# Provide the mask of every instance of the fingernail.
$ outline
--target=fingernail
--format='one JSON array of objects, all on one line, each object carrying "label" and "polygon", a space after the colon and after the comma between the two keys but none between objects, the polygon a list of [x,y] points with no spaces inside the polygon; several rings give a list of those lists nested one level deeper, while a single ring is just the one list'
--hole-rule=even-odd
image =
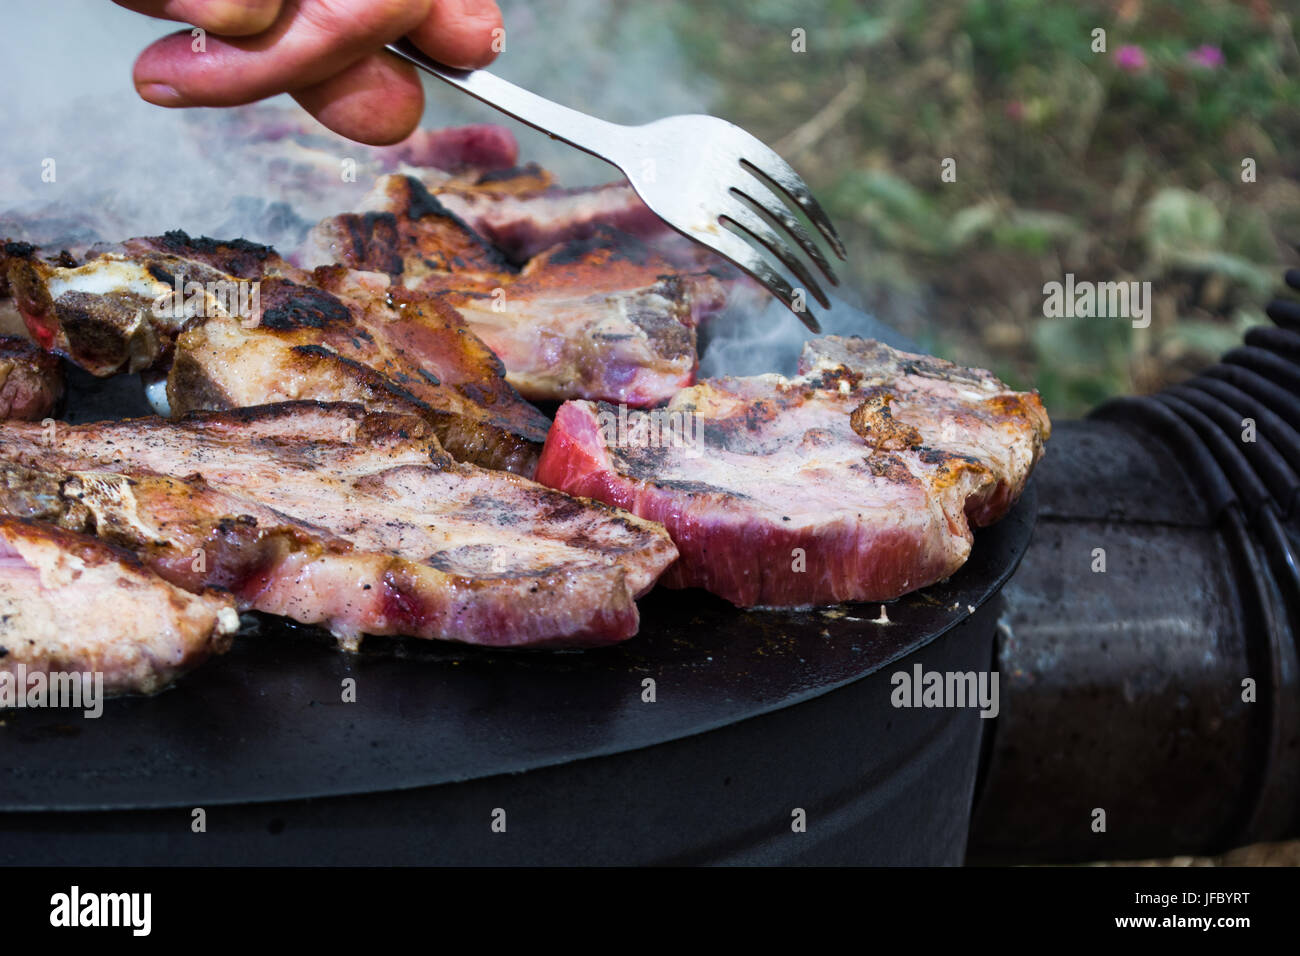
[{"label": "fingernail", "polygon": [[155,105],[166,107],[180,107],[189,105],[189,101],[178,91],[173,86],[157,83],[144,83],[137,86],[137,91],[143,99]]}]

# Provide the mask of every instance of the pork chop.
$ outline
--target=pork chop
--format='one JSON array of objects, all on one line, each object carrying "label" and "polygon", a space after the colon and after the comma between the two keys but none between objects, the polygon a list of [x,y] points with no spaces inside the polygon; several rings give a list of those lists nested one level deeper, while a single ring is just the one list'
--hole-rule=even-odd
[{"label": "pork chop", "polygon": [[635,634],[639,618],[635,603],[677,554],[662,527],[602,504],[576,499],[515,475],[455,462],[440,449],[427,423],[418,417],[366,412],[358,406],[301,402],[188,416],[179,422],[153,418],[45,430],[20,423],[0,424],[0,460],[21,471],[0,503],[7,511],[40,516],[78,530],[90,530],[137,551],[158,573],[189,588],[217,585],[229,588],[243,606],[327,627],[349,647],[364,634],[398,634],[497,646],[583,646],[621,641]]},{"label": "pork chop", "polygon": [[697,364],[696,327],[701,318],[725,307],[726,285],[709,271],[685,272],[632,235],[604,227],[583,228],[581,235],[534,257],[520,270],[414,177],[381,176],[361,211],[325,219],[314,229],[302,256],[308,264],[337,262],[356,269],[386,272],[408,288],[443,296],[504,363],[508,380],[528,399],[554,401],[582,397],[646,407],[666,400],[678,389],[693,383]]},{"label": "pork chop", "polygon": [[593,237],[602,227],[644,237],[662,235],[667,228],[645,205],[626,181],[578,189],[554,187],[523,192],[517,189],[494,188],[494,181],[489,178],[471,185],[452,182],[434,187],[430,190],[445,207],[490,241],[514,263],[521,265],[547,249],[563,242]]},{"label": "pork chop", "polygon": [[445,302],[393,286],[387,275],[332,268],[310,273],[289,265],[269,248],[240,240],[220,241],[174,233],[128,241],[115,251],[98,253],[79,266],[62,266],[31,255],[11,259],[9,272],[17,300],[37,341],[97,375],[170,368],[167,394],[172,412],[225,409],[297,399],[361,401],[378,410],[397,410],[427,416],[450,454],[482,465],[531,474],[550,422],[507,383],[501,363]]},{"label": "pork chop", "polygon": [[141,565],[133,555],[86,534],[79,534],[38,521],[0,514],[0,674],[102,674],[104,693],[154,693],[210,656],[226,651],[240,622],[230,596],[209,591],[195,594],[170,584]]},{"label": "pork chop", "polygon": [[873,340],[825,337],[807,344],[796,379],[775,375],[710,380],[679,393],[657,417],[628,423],[609,405],[580,401],[561,406],[539,463],[538,480],[562,490],[603,500],[665,524],[681,555],[662,581],[672,587],[702,587],[740,606],[800,606],[889,599],[948,577],[967,560],[973,538],[970,526],[998,521],[1019,495],[1050,434],[1050,424],[1036,393],[1014,392],[987,372],[967,369],[930,357],[899,352]]},{"label": "pork chop", "polygon": [[680,274],[705,273],[730,283],[751,281],[726,260],[701,245],[677,233],[647,207],[626,180],[588,187],[564,188],[539,179],[530,183],[525,169],[484,174],[472,183],[452,177],[439,184],[421,180],[444,207],[468,224],[476,232],[486,238],[514,264],[520,267],[557,245],[607,236],[631,235],[641,240]]}]

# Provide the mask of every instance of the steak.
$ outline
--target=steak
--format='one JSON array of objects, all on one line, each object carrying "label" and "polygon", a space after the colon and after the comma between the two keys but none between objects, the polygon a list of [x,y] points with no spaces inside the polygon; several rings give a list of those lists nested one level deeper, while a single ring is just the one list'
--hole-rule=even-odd
[{"label": "steak", "polygon": [[605,227],[584,228],[585,236],[552,247],[517,270],[505,255],[413,177],[382,176],[361,211],[325,219],[314,229],[303,255],[307,263],[339,262],[351,268],[386,272],[408,288],[442,296],[504,362],[507,380],[528,399],[554,401],[589,398],[645,407],[667,400],[675,391],[692,383],[698,366],[696,327],[700,319],[724,308],[728,289],[718,276],[706,271],[687,273],[632,235]]},{"label": "steak", "polygon": [[610,228],[641,237],[659,236],[667,231],[665,224],[645,205],[626,181],[595,187],[572,189],[552,187],[522,192],[516,188],[496,188],[493,179],[487,178],[469,186],[449,182],[431,190],[445,207],[490,241],[513,262],[521,265],[552,246],[573,240],[590,238],[603,229]]},{"label": "steak", "polygon": [[63,393],[62,371],[58,359],[23,339],[0,335],[0,419],[11,418],[31,420],[40,420],[51,414]]},{"label": "steak", "polygon": [[36,521],[0,514],[0,674],[102,673],[105,693],[154,693],[211,655],[225,652],[240,622],[229,597],[215,592],[192,593],[172,585],[145,568],[133,555],[95,538]]},{"label": "steak", "polygon": [[416,285],[424,291],[439,290],[505,364],[508,380],[528,399],[556,401],[582,396],[641,408],[659,404],[694,382],[698,363],[696,328],[702,317],[725,305],[726,289],[710,275],[683,275],[634,237],[606,231],[587,239],[569,241],[536,257],[509,283],[489,288],[490,282],[473,282],[460,275],[428,276]]},{"label": "steak", "polygon": [[9,271],[18,301],[37,340],[97,375],[170,367],[167,394],[172,412],[225,409],[287,400],[360,401],[375,409],[419,414],[429,419],[450,454],[482,465],[531,474],[550,422],[507,383],[501,363],[446,302],[393,286],[387,276],[332,268],[310,273],[288,264],[267,247],[239,240],[224,242],[172,232],[160,237],[133,239],[76,267],[59,266],[30,256],[11,260]]},{"label": "steak", "polygon": [[0,423],[0,457],[10,468],[3,510],[53,521],[130,548],[158,574],[187,588],[225,586],[244,607],[327,627],[348,647],[365,634],[397,634],[496,646],[582,646],[617,642],[635,634],[639,621],[635,603],[677,554],[663,528],[606,505],[571,497],[515,475],[456,462],[441,450],[427,422],[418,417],[368,412],[356,405],[299,402],[220,413],[195,413],[178,422],[155,418],[55,428],[53,437],[33,424]]},{"label": "steak", "polygon": [[[43,258],[35,248],[27,245],[27,255],[10,255],[5,262],[9,286],[32,339],[42,347],[63,356],[90,373],[100,377],[155,368],[166,363],[176,335],[191,319],[228,310],[229,305],[205,291],[231,285],[235,294],[252,289],[247,280],[257,279],[277,261],[269,248],[245,242],[219,243],[207,239],[206,255],[180,255],[151,240],[138,240],[120,247],[93,250],[81,261]],[[203,287],[203,291],[188,297],[174,295],[177,280]]]},{"label": "steak", "polygon": [[824,337],[807,343],[796,379],[775,375],[709,380],[678,394],[656,417],[629,421],[610,406],[581,400],[561,406],[539,463],[538,480],[555,488],[605,501],[666,525],[681,555],[662,581],[671,587],[702,587],[740,606],[805,606],[851,601],[884,601],[948,577],[966,561],[973,540],[971,525],[987,525],[1001,518],[1019,496],[1051,430],[1038,394],[1014,392],[991,375],[859,338]]},{"label": "steak", "polygon": [[178,337],[166,390],[173,414],[202,409],[218,410],[291,400],[357,401],[369,408],[419,414],[429,420],[445,450],[459,460],[532,476],[550,421],[507,383],[501,361],[444,301],[391,286],[387,276],[327,266],[315,271],[308,284],[275,277],[261,280],[262,320],[256,324],[223,315],[191,326]]},{"label": "steak", "polygon": [[639,238],[678,273],[706,273],[726,282],[748,284],[753,281],[710,249],[677,233],[647,207],[626,180],[593,187],[563,188],[541,181],[535,185],[520,171],[484,174],[474,184],[454,179],[432,185],[422,179],[441,204],[487,239],[515,265],[521,266],[555,246],[571,242],[625,234]]}]

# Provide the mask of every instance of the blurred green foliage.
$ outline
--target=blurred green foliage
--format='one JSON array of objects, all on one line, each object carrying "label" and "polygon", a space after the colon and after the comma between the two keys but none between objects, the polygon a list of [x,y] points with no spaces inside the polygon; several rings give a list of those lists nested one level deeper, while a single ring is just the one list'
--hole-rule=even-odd
[{"label": "blurred green foliage", "polygon": [[[726,114],[789,155],[847,234],[853,257],[848,278],[876,313],[952,359],[995,369],[1018,384],[1039,386],[1053,413],[1075,415],[1111,393],[1155,389],[1200,367],[1259,320],[1300,235],[1300,58],[1292,10],[1273,0],[1116,0],[1109,2],[834,0],[719,0],[673,6],[676,31],[700,69],[724,85]],[[1042,285],[1069,272],[1094,281],[1151,280],[1155,319],[1146,331],[1121,321],[1044,319]],[[956,182],[941,180],[941,161],[956,160]],[[1255,182],[1242,181],[1245,158],[1254,160]],[[1093,51],[1096,29],[1105,30],[1105,51]],[[803,31],[806,53],[792,50],[796,30]]]}]

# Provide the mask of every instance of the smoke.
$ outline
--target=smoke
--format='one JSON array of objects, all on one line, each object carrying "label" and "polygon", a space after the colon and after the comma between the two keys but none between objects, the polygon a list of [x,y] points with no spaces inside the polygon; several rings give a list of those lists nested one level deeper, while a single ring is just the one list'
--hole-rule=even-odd
[{"label": "smoke", "polygon": [[[608,0],[499,0],[506,26],[506,48],[491,69],[508,80],[555,101],[612,122],[637,125],[678,113],[711,113],[720,91],[686,57],[664,12],[680,3],[612,3]],[[589,185],[607,182],[619,176],[615,168],[521,124],[506,120],[520,141],[521,155],[552,170],[565,185]],[[501,115],[434,80],[427,84],[426,125],[498,121]]]},{"label": "smoke", "polygon": [[[802,347],[814,335],[779,301],[755,289],[742,287],[732,296],[724,313],[709,320],[701,330],[702,355],[699,374],[703,378],[731,375],[740,376],[776,372],[789,376],[794,374]],[[824,334],[856,335],[874,338],[905,351],[921,351],[915,342],[861,310],[854,300],[831,295],[832,309],[813,308]]]},{"label": "smoke", "polygon": [[142,47],[179,25],[151,20],[101,0],[62,0],[56,3],[26,4],[7,10],[0,46],[9,87],[0,104],[0,119],[7,134],[0,146],[0,235],[54,245],[74,245],[95,240],[114,240],[176,228],[211,234],[245,233],[262,240],[283,239],[268,212],[279,199],[264,170],[237,142],[225,141],[207,121],[216,111],[166,111],[138,99],[131,84],[131,65]]},{"label": "smoke", "polygon": [[[306,169],[304,183],[284,174],[284,159],[270,143],[246,141],[239,131],[267,113],[265,104],[230,110],[162,110],[138,99],[130,80],[133,59],[149,42],[182,26],[141,16],[103,0],[61,0],[50,3],[11,5],[0,40],[8,90],[0,103],[0,119],[7,134],[0,146],[0,236],[59,246],[181,229],[194,233],[244,237],[281,246],[296,244],[311,221],[356,205],[377,172],[373,152],[327,131],[305,116],[287,95],[269,101],[293,123],[304,122],[316,149],[332,158],[328,190]],[[646,122],[674,112],[707,111],[711,98],[708,85],[692,78],[666,24],[643,5],[620,7],[595,0],[522,2],[503,3],[508,30],[505,50],[495,68],[504,77],[583,110],[619,122]],[[425,126],[498,121],[517,133],[523,156],[551,168],[565,185],[607,182],[618,175],[613,168],[510,119],[428,77]],[[357,181],[349,191],[338,179],[338,162],[349,158],[357,162]]]},{"label": "smoke", "polygon": [[[60,248],[182,229],[193,234],[247,238],[291,251],[318,218],[356,207],[380,168],[375,153],[321,128],[284,95],[269,102],[286,124],[307,130],[311,155],[292,153],[302,134],[278,143],[248,136],[248,130],[267,126],[267,104],[228,110],[163,110],[140,101],[131,85],[131,66],[140,49],[181,25],[146,18],[103,0],[60,0],[9,6],[0,43],[8,87],[0,101],[0,123],[7,134],[0,142],[0,236]],[[506,46],[493,71],[545,96],[615,122],[637,124],[675,113],[711,111],[720,91],[688,62],[662,4],[612,4],[604,0],[505,0]],[[706,375],[792,369],[806,330],[779,306],[738,296],[734,307],[707,328]],[[426,127],[501,122],[519,138],[521,158],[542,163],[565,185],[595,184],[617,178],[615,169],[508,118],[428,77]],[[843,303],[822,319],[825,329],[886,337],[891,332]],[[338,164],[347,158],[356,162],[356,182],[341,182]]]}]

